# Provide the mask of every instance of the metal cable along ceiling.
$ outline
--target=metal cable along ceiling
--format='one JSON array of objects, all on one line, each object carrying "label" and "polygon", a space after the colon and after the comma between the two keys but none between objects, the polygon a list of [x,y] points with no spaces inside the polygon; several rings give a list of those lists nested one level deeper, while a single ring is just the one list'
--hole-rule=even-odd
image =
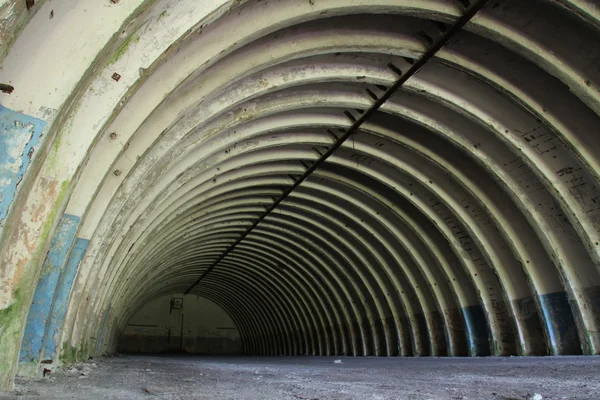
[{"label": "metal cable along ceiling", "polygon": [[[276,355],[512,355],[600,353],[600,231],[599,150],[600,12],[593,2],[571,0],[441,1],[390,0],[266,1],[255,0],[236,5],[180,39],[142,76],[98,141],[114,133],[125,146],[92,148],[73,194],[74,199],[92,182],[97,165],[104,165],[105,174],[87,208],[81,225],[94,233],[80,270],[64,331],[72,345],[79,348],[96,335],[109,307],[114,320],[104,340],[113,347],[123,326],[138,307],[161,294],[184,292],[203,296],[224,307],[238,326],[247,354]],[[169,77],[186,72],[186,80],[174,83]]]}]

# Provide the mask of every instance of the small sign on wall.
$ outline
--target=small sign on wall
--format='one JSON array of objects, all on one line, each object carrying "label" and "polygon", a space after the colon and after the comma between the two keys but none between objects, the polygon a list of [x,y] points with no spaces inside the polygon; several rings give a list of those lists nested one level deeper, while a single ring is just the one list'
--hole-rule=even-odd
[{"label": "small sign on wall", "polygon": [[176,309],[182,309],[183,307],[183,298],[173,298],[171,301],[171,310]]}]

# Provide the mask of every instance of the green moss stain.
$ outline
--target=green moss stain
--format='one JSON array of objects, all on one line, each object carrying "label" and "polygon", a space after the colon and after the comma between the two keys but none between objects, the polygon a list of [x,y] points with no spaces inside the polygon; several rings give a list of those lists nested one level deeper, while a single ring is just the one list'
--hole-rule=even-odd
[{"label": "green moss stain", "polygon": [[165,10],[163,11],[159,14],[158,20],[159,20],[165,17],[171,15]]},{"label": "green moss stain", "polygon": [[70,346],[68,342],[64,342],[62,346],[62,350],[60,355],[59,358],[62,363],[67,364],[71,364],[75,362],[76,362],[76,358],[77,350],[74,346]]},{"label": "green moss stain", "polygon": [[30,298],[30,296],[25,296],[26,292],[31,296],[33,286],[34,274],[30,273],[24,275],[18,286],[13,291],[13,303],[5,309],[0,310],[0,390],[10,390],[13,376],[17,365],[18,353],[20,348],[19,344]]},{"label": "green moss stain", "polygon": [[[16,303],[14,303],[2,310],[0,310],[0,326],[3,328],[5,324],[3,323],[5,322],[13,319],[17,313],[17,310]],[[0,331],[0,336],[2,336],[1,333],[4,333]]]},{"label": "green moss stain", "polygon": [[[38,252],[42,252],[45,247],[46,242],[48,238],[53,225],[54,220],[62,204],[68,188],[70,181],[66,180],[60,183],[61,184],[58,196],[54,206],[50,213],[44,226],[42,232],[41,238],[42,242],[38,248]],[[39,261],[40,254],[36,253],[35,262]]]},{"label": "green moss stain", "polygon": [[[9,335],[8,329],[13,322],[19,320],[21,315],[21,306],[23,302],[22,294],[22,286],[23,286],[31,281],[31,279],[26,280],[28,281],[22,280],[20,283],[18,288],[13,291],[14,300],[12,304],[7,307],[7,308],[0,310],[0,343],[2,343]],[[0,369],[6,366],[4,364],[0,364]]]},{"label": "green moss stain", "polygon": [[78,350],[75,346],[70,345],[68,342],[63,342],[61,351],[59,357],[58,357],[62,364],[68,365],[84,359],[85,349],[85,345],[81,346]]},{"label": "green moss stain", "polygon": [[112,65],[118,61],[127,51],[129,47],[132,43],[136,43],[140,41],[140,36],[135,33],[131,33],[121,44],[109,60],[107,61],[106,66]]}]

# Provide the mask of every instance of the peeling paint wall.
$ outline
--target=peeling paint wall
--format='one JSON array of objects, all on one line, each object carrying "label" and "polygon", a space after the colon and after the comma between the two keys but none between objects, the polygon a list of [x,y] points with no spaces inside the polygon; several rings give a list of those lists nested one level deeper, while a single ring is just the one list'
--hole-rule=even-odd
[{"label": "peeling paint wall", "polygon": [[76,238],[69,254],[68,259],[61,274],[59,286],[56,290],[49,321],[47,321],[46,329],[44,339],[44,345],[42,359],[56,359],[57,350],[68,306],[68,301],[79,266],[86,252],[90,240]]},{"label": "peeling paint wall", "polygon": [[[0,388],[10,388],[16,370],[20,345],[29,308],[43,261],[50,244],[49,240],[61,216],[69,183],[95,135],[81,134],[82,130],[70,122],[71,113],[82,109],[76,104],[80,99],[80,92],[90,77],[96,75],[96,58],[102,58],[103,51],[110,51],[109,42],[126,20],[131,18],[142,1],[127,1],[116,7],[111,3],[70,1],[48,2],[41,0],[29,11],[23,11],[26,2],[3,2],[2,13],[10,6],[32,21],[25,26],[15,26],[7,19],[2,20],[2,35],[10,35],[10,40],[2,42],[2,51],[11,50],[2,61],[0,72],[0,82],[12,85],[15,89],[12,94],[0,93],[0,102],[5,110],[12,110],[46,122],[45,139],[38,143],[33,155],[39,154],[23,176],[16,194],[2,186],[14,199],[9,220],[4,221],[0,254]],[[9,202],[2,202],[3,209],[9,208]],[[65,60],[69,60],[69,67],[65,69]],[[31,61],[43,59],[43,63]],[[13,16],[1,14],[9,19]]]},{"label": "peeling paint wall", "polygon": [[46,122],[42,120],[16,112],[0,105],[0,239],[8,212],[20,184],[35,154],[36,149],[40,143]]},{"label": "peeling paint wall", "polygon": [[48,327],[52,317],[52,313],[65,263],[73,243],[80,218],[75,216],[63,215],[55,234],[46,259],[42,267],[41,273],[29,312],[20,353],[20,362],[37,364],[40,360]]}]

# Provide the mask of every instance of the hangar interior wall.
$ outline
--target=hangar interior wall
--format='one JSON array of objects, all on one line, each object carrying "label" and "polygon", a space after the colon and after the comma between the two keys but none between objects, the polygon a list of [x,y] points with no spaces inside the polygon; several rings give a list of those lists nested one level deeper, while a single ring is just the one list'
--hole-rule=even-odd
[{"label": "hangar interior wall", "polygon": [[0,0],[2,55],[0,117],[0,388],[10,388],[16,372],[36,376],[42,368],[115,351],[131,331],[128,322],[141,306],[176,293],[212,302],[231,318],[240,338],[228,337],[244,354],[271,355],[441,356],[600,354],[600,6],[594,0],[203,0],[37,1],[29,10],[16,0]]},{"label": "hangar interior wall", "polygon": [[[196,295],[174,294],[160,297],[149,302],[133,314],[125,326],[118,344],[118,351],[128,353],[157,353],[180,352],[192,354],[208,354],[212,355],[235,354],[241,354],[242,350],[239,333],[234,323],[224,310],[212,301]],[[181,300],[181,305],[174,304],[173,300]]]}]

